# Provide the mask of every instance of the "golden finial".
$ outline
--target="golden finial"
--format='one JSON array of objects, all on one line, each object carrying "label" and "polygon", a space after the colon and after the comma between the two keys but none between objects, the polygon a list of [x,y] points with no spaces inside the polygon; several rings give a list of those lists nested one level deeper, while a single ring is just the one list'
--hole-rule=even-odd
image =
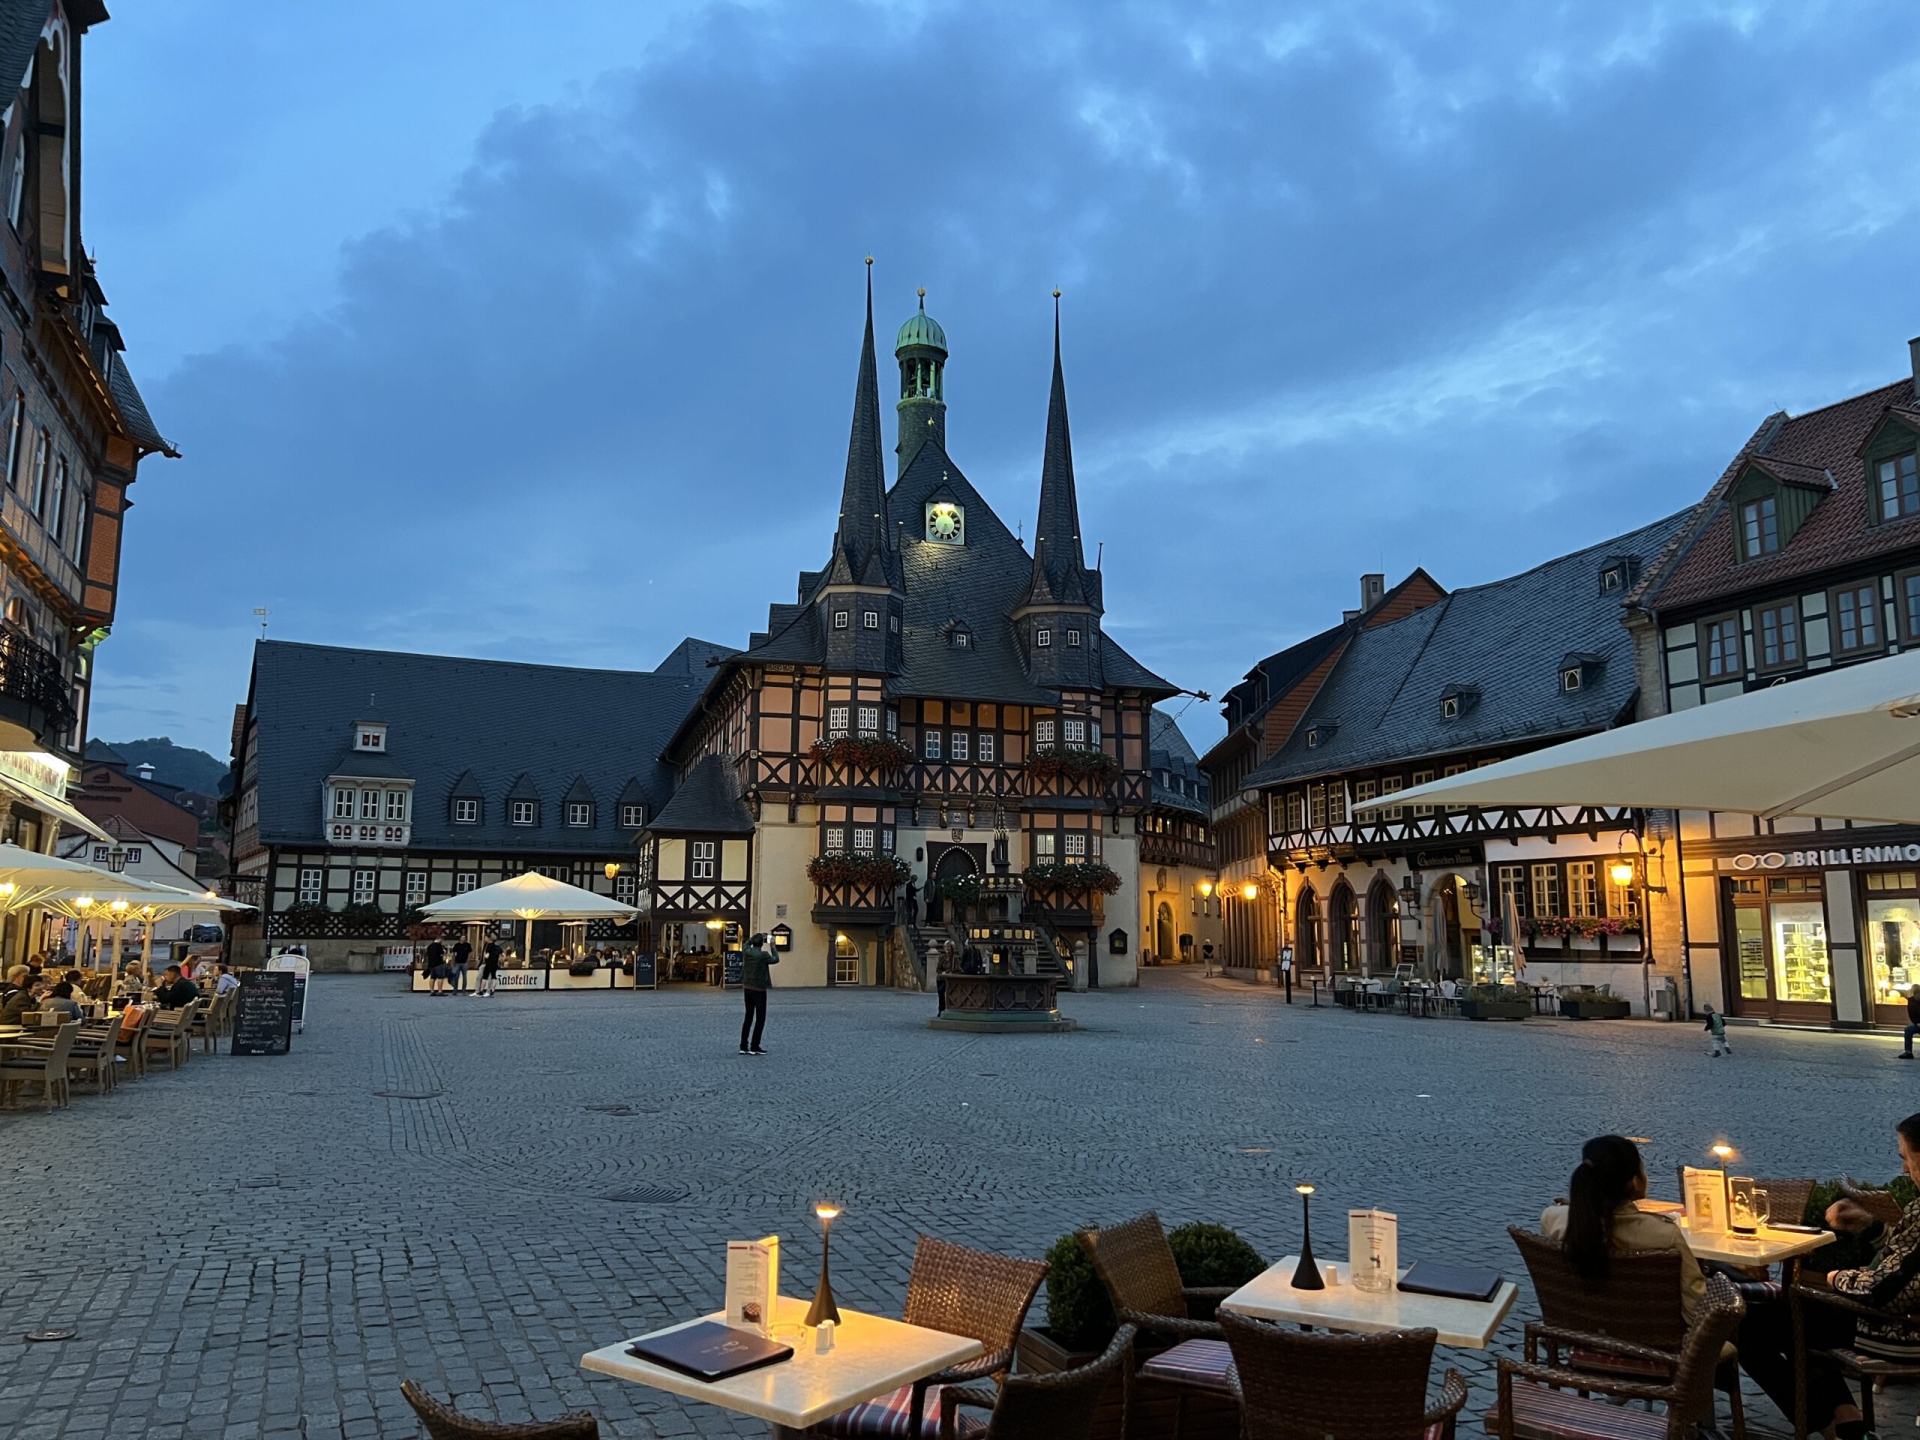
[{"label": "golden finial", "polygon": [[1061,298],[1062,292],[1059,288],[1055,288],[1052,292],[1052,296],[1057,300]]},{"label": "golden finial", "polygon": [[874,262],[874,258],[871,254],[867,254],[865,261],[866,265],[870,267]]},{"label": "golden finial", "polygon": [[917,291],[919,298],[923,301],[927,292],[925,287],[919,287]]}]

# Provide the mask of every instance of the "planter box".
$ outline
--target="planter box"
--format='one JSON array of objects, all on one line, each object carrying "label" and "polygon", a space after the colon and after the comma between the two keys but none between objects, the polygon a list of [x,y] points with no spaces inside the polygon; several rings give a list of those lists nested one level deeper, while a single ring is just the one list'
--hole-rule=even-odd
[{"label": "planter box", "polygon": [[1462,998],[1459,1002],[1459,1011],[1462,1017],[1471,1020],[1526,1020],[1533,1012],[1531,1001],[1524,1000],[1476,1001]]},{"label": "planter box", "polygon": [[[1179,1401],[1169,1390],[1136,1382],[1133,1388],[1132,1429],[1134,1435],[1173,1435],[1178,1427],[1183,1440],[1238,1440],[1240,1429],[1239,1406],[1228,1399],[1189,1394],[1182,1426]],[[1097,1360],[1099,1351],[1069,1351],[1057,1344],[1044,1326],[1023,1328],[1016,1346],[1015,1370],[1027,1374],[1057,1373]],[[1096,1408],[1088,1440],[1126,1440],[1121,1427],[1122,1414],[1121,1385],[1117,1376]],[[1144,1355],[1136,1344],[1135,1369]]]},{"label": "planter box", "polygon": [[1627,1018],[1631,1013],[1630,1003],[1623,999],[1608,997],[1593,999],[1561,999],[1560,1010],[1562,1017],[1576,1020],[1615,1019]]}]

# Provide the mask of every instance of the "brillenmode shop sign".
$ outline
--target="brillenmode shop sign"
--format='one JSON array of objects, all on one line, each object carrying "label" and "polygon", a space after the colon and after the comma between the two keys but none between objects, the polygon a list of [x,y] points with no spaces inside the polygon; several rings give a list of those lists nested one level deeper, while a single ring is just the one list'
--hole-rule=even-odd
[{"label": "brillenmode shop sign", "polygon": [[1913,843],[1754,852],[1745,852],[1719,858],[1719,869],[1744,872],[1789,869],[1875,868],[1889,865],[1920,864],[1920,843]]}]

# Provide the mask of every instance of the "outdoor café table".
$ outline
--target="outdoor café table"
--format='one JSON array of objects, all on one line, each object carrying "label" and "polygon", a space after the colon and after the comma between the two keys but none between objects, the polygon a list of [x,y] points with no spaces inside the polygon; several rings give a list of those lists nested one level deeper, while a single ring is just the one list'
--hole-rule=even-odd
[{"label": "outdoor caf\u00e9 table", "polygon": [[1838,1237],[1830,1231],[1808,1234],[1763,1227],[1751,1237],[1733,1234],[1695,1235],[1681,1219],[1679,1224],[1688,1237],[1688,1245],[1696,1258],[1742,1268],[1767,1267],[1775,1263],[1796,1267],[1800,1258],[1835,1241]]},{"label": "outdoor caf\u00e9 table", "polygon": [[1437,1331],[1438,1344],[1483,1350],[1514,1305],[1518,1290],[1513,1281],[1502,1281],[1490,1302],[1407,1293],[1394,1288],[1378,1293],[1364,1292],[1352,1283],[1346,1262],[1338,1262],[1339,1280],[1318,1291],[1293,1289],[1290,1282],[1299,1258],[1290,1254],[1221,1302],[1221,1307],[1256,1318],[1351,1333],[1377,1333],[1430,1327]]},{"label": "outdoor caf\u00e9 table", "polygon": [[[628,1354],[628,1340],[589,1353],[582,1358],[581,1368],[743,1413],[771,1423],[775,1437],[795,1436],[828,1417],[984,1352],[979,1341],[842,1308],[833,1351],[823,1355],[814,1353],[815,1332],[801,1327],[809,1302],[784,1296],[777,1300],[775,1338],[794,1348],[793,1358],[715,1382],[705,1382]],[[650,1333],[649,1338],[698,1322],[691,1321]],[[789,1339],[782,1327],[788,1325],[800,1330],[799,1339]],[[702,1318],[719,1321],[723,1311]]]}]

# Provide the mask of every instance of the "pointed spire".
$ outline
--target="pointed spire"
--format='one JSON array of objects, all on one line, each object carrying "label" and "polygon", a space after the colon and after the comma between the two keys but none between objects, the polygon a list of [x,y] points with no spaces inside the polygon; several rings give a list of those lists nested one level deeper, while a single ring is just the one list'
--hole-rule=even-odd
[{"label": "pointed spire", "polygon": [[1053,292],[1055,302],[1053,371],[1034,550],[1034,566],[1028,604],[1051,600],[1066,603],[1096,603],[1093,589],[1087,585],[1079,520],[1061,350],[1059,290]]},{"label": "pointed spire", "polygon": [[895,568],[892,546],[885,515],[885,483],[873,319],[871,255],[867,263],[865,332],[857,380],[847,463],[835,545],[832,579],[844,583],[890,583]]}]

